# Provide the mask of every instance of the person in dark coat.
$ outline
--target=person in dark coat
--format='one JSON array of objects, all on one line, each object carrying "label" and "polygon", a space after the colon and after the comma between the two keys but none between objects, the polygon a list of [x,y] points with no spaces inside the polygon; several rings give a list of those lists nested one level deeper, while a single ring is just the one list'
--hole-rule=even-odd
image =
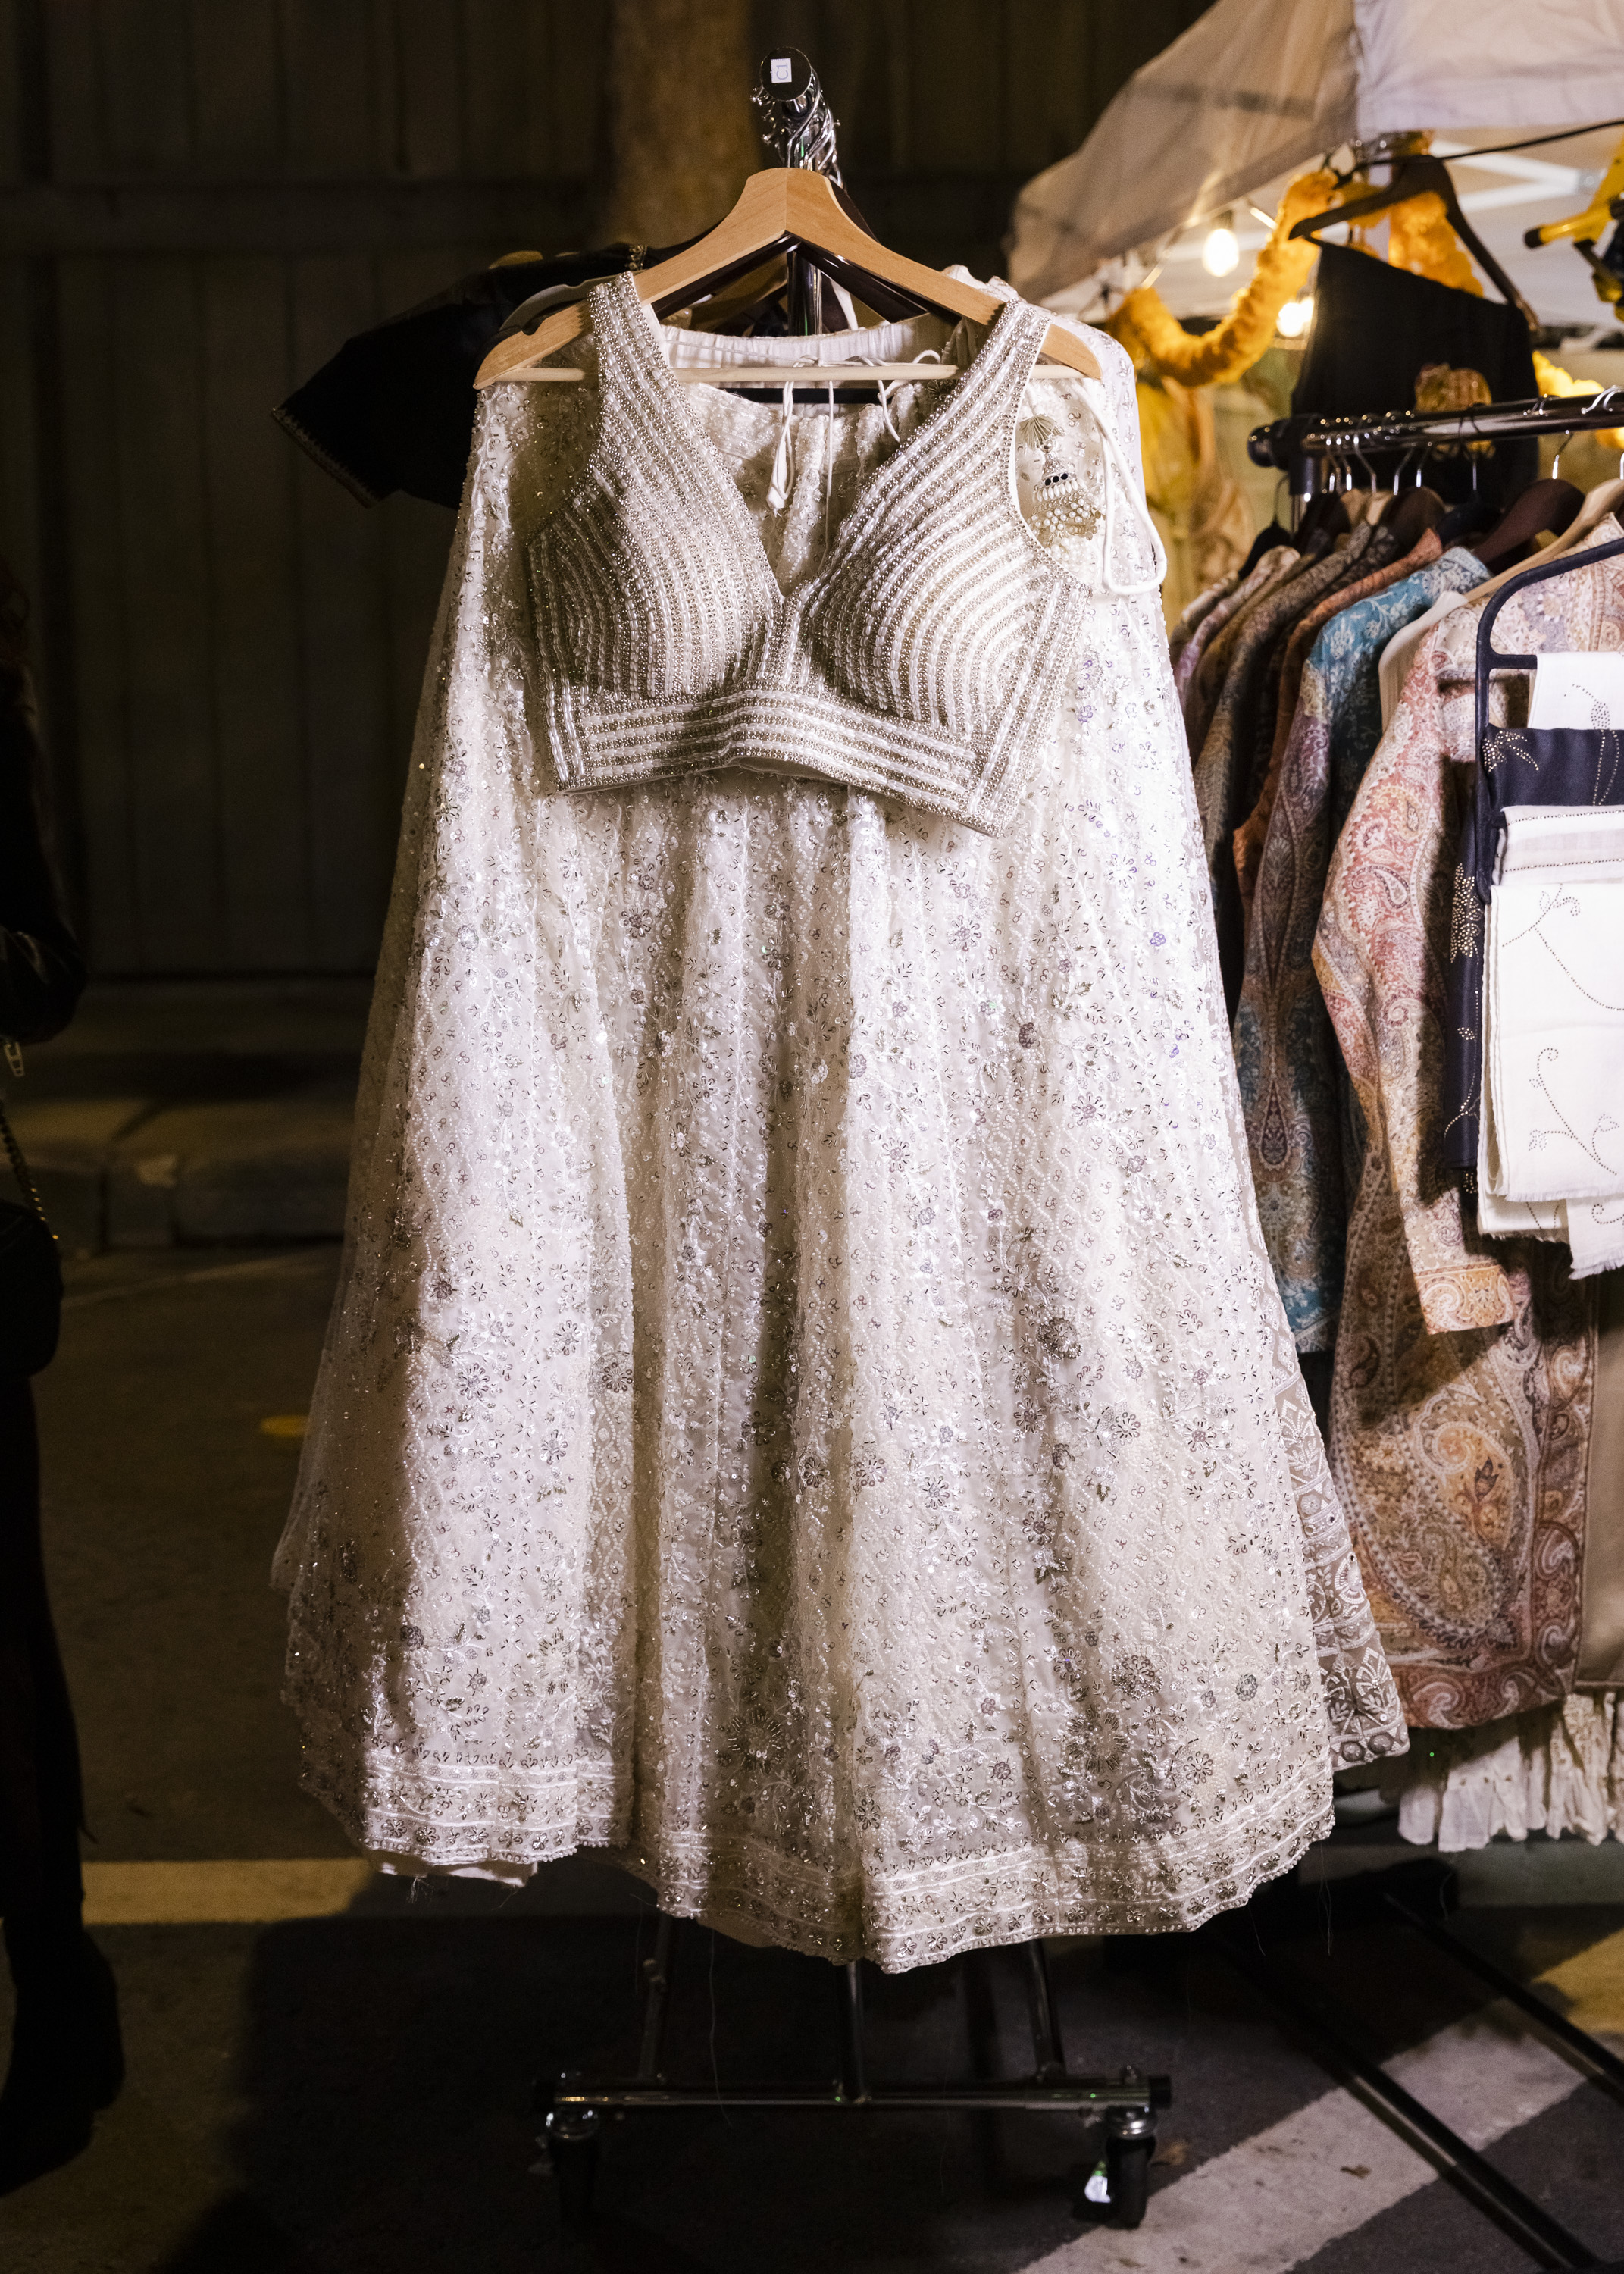
[{"label": "person in dark coat", "polygon": [[[116,1990],[108,1963],[83,1926],[79,1835],[82,1810],[79,1761],[73,1713],[49,1609],[41,1546],[38,1444],[29,1380],[0,1376],[0,1918],[16,1995],[12,2049],[0,2102],[0,2194],[11,2190],[77,2155],[89,2142],[95,2111],[117,2097],[123,2074]],[[65,917],[41,833],[40,752],[27,658],[26,599],[12,573],[0,561],[0,1038],[13,1045],[45,1042],[67,1025],[85,983],[84,965]]]}]

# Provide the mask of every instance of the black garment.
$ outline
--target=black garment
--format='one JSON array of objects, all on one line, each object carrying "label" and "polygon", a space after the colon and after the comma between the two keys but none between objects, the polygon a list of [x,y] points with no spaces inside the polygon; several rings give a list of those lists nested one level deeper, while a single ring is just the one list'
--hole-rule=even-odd
[{"label": "black garment", "polygon": [[[1325,245],[1320,251],[1312,327],[1292,403],[1292,415],[1355,416],[1386,410],[1414,410],[1417,378],[1424,365],[1444,365],[1480,373],[1494,401],[1530,400],[1538,395],[1529,328],[1516,308],[1423,278],[1350,248]],[[1537,441],[1496,441],[1492,453],[1476,458],[1476,493],[1489,505],[1507,506],[1538,474]],[[1452,504],[1474,494],[1473,459],[1432,452],[1425,460],[1426,483]],[[1378,463],[1385,476],[1392,461]]]},{"label": "black garment", "polygon": [[1235,580],[1237,584],[1244,583],[1268,551],[1294,543],[1292,533],[1276,521],[1271,521],[1255,538]]},{"label": "black garment", "polygon": [[37,1445],[30,1385],[12,1379],[0,1383],[0,1896],[4,1946],[16,1991],[12,2042],[0,2101],[0,2195],[66,2162],[89,2143],[95,2110],[109,2105],[122,2085],[124,2067],[116,1985],[107,1962],[83,1927],[79,1832],[82,1811],[79,1761],[71,1706],[51,1621],[41,1552]]},{"label": "black garment", "polygon": [[668,250],[615,245],[489,267],[462,277],[428,301],[351,339],[272,414],[304,448],[364,504],[374,505],[397,490],[455,509],[460,503],[475,414],[474,376],[497,335],[515,310],[538,291],[659,261]]},{"label": "black garment", "polygon": [[1533,730],[1488,727],[1473,788],[1462,815],[1453,899],[1446,983],[1448,1009],[1444,1052],[1440,1162],[1447,1170],[1477,1169],[1480,1097],[1483,1073],[1482,1013],[1486,917],[1503,810],[1512,804],[1589,807],[1624,805],[1624,734],[1574,729]]},{"label": "black garment", "polygon": [[84,963],[68,925],[44,843],[39,804],[41,772],[28,681],[21,669],[8,674],[0,663],[0,1035],[22,1043],[48,1040],[67,1024],[85,983]]},{"label": "black garment", "polygon": [[23,1914],[77,1915],[81,1899],[79,1833],[82,1810],[79,1758],[73,1715],[49,1608],[41,1539],[38,1448],[31,1388],[26,1380],[0,1381],[0,1911],[9,1923]]},{"label": "black garment", "polygon": [[[11,2055],[0,2096],[0,2195],[26,2183],[79,2153],[90,2139],[94,2112],[115,2098],[124,2077],[117,1992],[109,1968],[83,1927],[79,1836],[82,1806],[79,1755],[71,1706],[50,1612],[41,1547],[38,1446],[31,1389],[26,1379],[0,1377],[0,1912],[16,1996]],[[83,963],[64,917],[40,825],[40,761],[23,641],[26,603],[9,570],[0,562],[0,1035],[19,1042],[44,1041],[67,1023],[84,984]]]},{"label": "black garment", "polygon": [[[26,1380],[0,1380],[0,1912],[49,1894],[78,1903],[79,1791],[77,1739],[50,1616],[41,1551],[37,1447],[31,1394]],[[40,756],[23,648],[24,600],[0,563],[0,1035],[23,1043],[43,1042],[68,1022],[84,985],[84,965],[65,919],[43,839],[39,809]]]}]

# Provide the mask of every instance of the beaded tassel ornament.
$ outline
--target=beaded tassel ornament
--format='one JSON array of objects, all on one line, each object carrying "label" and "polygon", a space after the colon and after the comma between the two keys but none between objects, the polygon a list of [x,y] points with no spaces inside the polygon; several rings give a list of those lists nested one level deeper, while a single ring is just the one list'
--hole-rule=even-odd
[{"label": "beaded tassel ornament", "polygon": [[1040,542],[1051,546],[1065,539],[1091,538],[1102,520],[1100,509],[1088,502],[1073,472],[1060,462],[1056,448],[1064,430],[1050,418],[1041,414],[1024,418],[1016,428],[1017,448],[1041,454],[1042,478],[1031,485],[1035,498],[1029,523]]}]

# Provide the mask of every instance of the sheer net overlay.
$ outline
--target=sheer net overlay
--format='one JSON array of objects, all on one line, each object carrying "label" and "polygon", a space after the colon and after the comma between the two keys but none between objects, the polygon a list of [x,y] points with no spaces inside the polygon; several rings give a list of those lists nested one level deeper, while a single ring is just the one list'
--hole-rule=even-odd
[{"label": "sheer net overlay", "polygon": [[[902,1968],[1040,1932],[1189,1928],[1282,1871],[1329,1826],[1332,1768],[1402,1750],[1405,1736],[1263,1248],[1249,1177],[1194,808],[1158,601],[1103,591],[1104,526],[1058,540],[1091,594],[1069,687],[1015,822],[995,839],[827,782],[722,772],[628,793],[560,794],[545,740],[529,550],[588,453],[601,406],[587,339],[584,386],[508,386],[485,395],[424,695],[358,1111],[347,1252],[278,1577],[292,1589],[288,1695],[305,1730],[306,1781],[362,1845],[408,1868],[515,1874],[589,1844],[637,1871],[667,1910],[814,1954]],[[814,569],[863,477],[938,399],[926,386],[871,408],[783,411],[704,387],[687,390],[693,416],[734,471],[781,584]],[[1034,376],[1026,405],[1091,497],[1106,475],[1078,381]],[[1106,379],[1086,384],[1136,463],[1132,368],[1094,333]],[[968,342],[927,320],[863,337],[869,351],[968,355]],[[1149,556],[1118,508],[1113,582],[1139,582]],[[720,351],[679,332],[679,358]]]}]

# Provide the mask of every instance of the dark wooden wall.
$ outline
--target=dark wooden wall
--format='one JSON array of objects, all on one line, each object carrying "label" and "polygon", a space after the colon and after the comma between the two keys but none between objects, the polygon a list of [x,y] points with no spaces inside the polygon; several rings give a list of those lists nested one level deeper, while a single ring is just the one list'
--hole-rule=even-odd
[{"label": "dark wooden wall", "polygon": [[[365,512],[286,440],[267,412],[347,335],[507,250],[590,243],[601,196],[606,10],[590,0],[0,0],[0,56],[10,66],[0,110],[0,547],[34,591],[63,852],[95,969],[106,975],[354,972],[371,965],[393,855],[398,794],[451,517],[403,498]],[[761,11],[762,44],[801,44],[820,64],[841,119],[845,170],[882,236],[922,258],[993,267],[1014,189],[1076,145],[1119,81],[1200,11],[1175,0],[784,0]]]}]

